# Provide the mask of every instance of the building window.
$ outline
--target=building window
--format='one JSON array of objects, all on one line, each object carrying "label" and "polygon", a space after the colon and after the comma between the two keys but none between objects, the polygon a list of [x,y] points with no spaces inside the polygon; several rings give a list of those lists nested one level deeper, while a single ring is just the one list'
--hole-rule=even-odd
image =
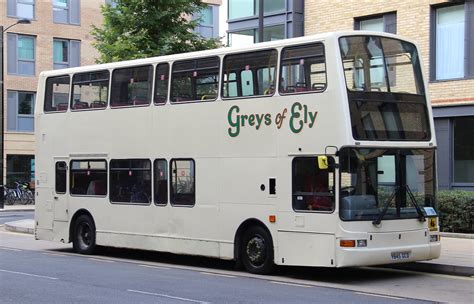
[{"label": "building window", "polygon": [[193,19],[198,20],[198,24],[195,31],[205,38],[209,39],[212,38],[217,38],[219,34],[218,31],[218,23],[219,25],[218,16],[218,11],[219,7],[217,6],[210,5],[205,8],[199,13],[193,16]]},{"label": "building window", "polygon": [[80,66],[80,46],[81,42],[76,40],[53,39],[53,59],[54,69],[59,69]]},{"label": "building window", "polygon": [[389,33],[396,34],[397,21],[397,17],[396,13],[386,13],[386,14],[374,16],[363,17],[359,17],[355,18],[354,23],[354,29],[357,30],[370,31],[385,32]]},{"label": "building window", "polygon": [[[257,29],[250,29],[234,32],[230,32],[228,35],[228,42],[229,46],[237,46],[250,45],[254,43],[259,42],[259,35]],[[263,42],[285,39],[286,35],[285,34],[285,24],[278,24],[280,25],[275,25],[264,27],[263,32]]]},{"label": "building window", "polygon": [[34,181],[35,177],[35,162],[34,155],[7,155],[7,167],[6,184],[11,186],[14,185],[14,182],[27,182]]},{"label": "building window", "polygon": [[34,132],[34,113],[35,93],[29,92],[11,91],[7,91],[7,98],[8,102],[7,113],[7,131],[30,132]]},{"label": "building window", "polygon": [[142,204],[149,204],[151,201],[151,162],[146,159],[123,159],[119,160],[110,160],[110,198],[111,202]]},{"label": "building window", "polygon": [[441,80],[463,78],[465,75],[465,68],[464,64],[465,56],[465,39],[469,39],[465,31],[465,9],[464,5],[455,5],[450,7],[437,8],[434,15],[435,21],[435,51],[435,80]]},{"label": "building window", "polygon": [[28,76],[35,76],[35,37],[31,36],[20,35],[8,33],[7,36],[8,44],[7,48],[8,54],[8,59],[7,68],[8,74],[14,74]]},{"label": "building window", "polygon": [[53,19],[54,23],[73,24],[80,25],[80,0],[53,0]]},{"label": "building window", "polygon": [[12,17],[24,19],[34,19],[35,17],[35,1],[33,0],[7,0],[7,16]]},{"label": "building window", "polygon": [[73,195],[101,196],[105,196],[107,193],[107,164],[105,160],[85,160],[79,161],[75,160],[71,161],[70,176],[70,194]]},{"label": "building window", "polygon": [[453,119],[453,152],[454,158],[453,171],[453,183],[465,183],[474,184],[474,116],[469,116],[467,117],[458,117]]},{"label": "building window", "polygon": [[108,98],[109,80],[109,71],[98,71],[100,72],[95,72],[76,74],[73,77],[72,92],[73,100],[71,106],[71,108],[75,110],[92,109],[102,109],[106,107]]},{"label": "building window", "polygon": [[171,162],[171,204],[176,205],[183,205],[190,206],[195,205],[195,164],[193,159],[172,159]]},{"label": "building window", "polygon": [[[229,19],[236,19],[256,16],[259,12],[259,0],[229,0]],[[286,0],[264,0],[264,13],[265,15],[274,13],[284,11],[286,7],[285,4]]]},{"label": "building window", "polygon": [[153,68],[150,64],[146,66],[135,67],[115,69],[112,74],[112,82],[110,102],[112,107],[137,106],[149,105],[152,95]]}]

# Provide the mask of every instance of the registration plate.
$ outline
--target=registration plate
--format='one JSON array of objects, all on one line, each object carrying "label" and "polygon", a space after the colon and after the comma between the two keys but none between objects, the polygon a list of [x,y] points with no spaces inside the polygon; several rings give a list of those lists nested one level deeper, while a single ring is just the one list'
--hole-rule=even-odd
[{"label": "registration plate", "polygon": [[410,253],[411,252],[405,251],[403,252],[391,252],[391,259],[394,260],[404,260],[409,259]]}]

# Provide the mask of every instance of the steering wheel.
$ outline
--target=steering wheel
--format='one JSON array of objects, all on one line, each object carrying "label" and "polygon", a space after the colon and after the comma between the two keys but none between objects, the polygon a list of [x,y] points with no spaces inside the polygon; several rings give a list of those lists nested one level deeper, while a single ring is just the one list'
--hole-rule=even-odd
[{"label": "steering wheel", "polygon": [[324,90],[324,89],[326,86],[326,84],[324,83],[313,83],[312,85],[312,89],[315,90]]},{"label": "steering wheel", "polygon": [[355,186],[344,186],[346,187],[341,187],[340,191],[342,192],[342,191],[350,193],[355,192],[356,188]]}]

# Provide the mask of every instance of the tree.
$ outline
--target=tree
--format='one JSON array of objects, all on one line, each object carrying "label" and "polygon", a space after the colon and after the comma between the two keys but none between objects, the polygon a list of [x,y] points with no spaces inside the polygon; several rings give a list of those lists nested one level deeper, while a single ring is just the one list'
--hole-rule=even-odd
[{"label": "tree", "polygon": [[102,63],[150,57],[210,49],[220,47],[219,39],[206,39],[193,31],[200,20],[191,20],[190,16],[197,14],[208,5],[198,0],[116,0],[114,5],[105,4],[101,9],[104,17],[102,28],[94,26],[91,33],[95,38],[94,45],[101,55],[96,61]]}]

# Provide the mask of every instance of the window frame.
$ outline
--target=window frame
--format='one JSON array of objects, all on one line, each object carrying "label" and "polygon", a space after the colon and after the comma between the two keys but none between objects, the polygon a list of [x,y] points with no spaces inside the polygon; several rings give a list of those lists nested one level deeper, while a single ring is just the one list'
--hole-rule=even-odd
[{"label": "window frame", "polygon": [[[171,206],[174,207],[179,207],[192,208],[197,205],[196,204],[196,163],[195,159],[191,158],[172,158],[169,162],[169,201]],[[193,197],[194,195],[193,204],[176,204],[174,196],[175,196],[174,192],[173,181],[173,162],[177,162],[175,161],[191,161],[193,165],[193,190],[194,188]]]},{"label": "window frame", "polygon": [[[73,74],[71,78],[71,82],[70,89],[71,92],[69,98],[69,108],[72,112],[87,111],[106,110],[109,105],[110,92],[111,80],[111,74],[109,70],[108,69],[104,69],[102,70],[98,70],[82,72]],[[107,92],[106,103],[104,107],[100,107],[94,108],[95,107],[90,107],[86,109],[75,109],[74,106],[75,105],[74,100],[74,79],[77,75],[92,74],[104,73],[105,71],[108,75],[107,84]],[[88,83],[98,82],[102,82],[100,81],[91,81]]]},{"label": "window frame", "polygon": [[156,190],[156,169],[157,171],[156,164],[160,161],[164,161],[166,170],[169,171],[168,161],[164,158],[157,158],[153,160],[152,179],[152,186],[153,190],[152,192],[153,200],[154,205],[159,206],[167,206],[169,201],[170,201],[170,192],[169,194],[170,186],[169,175],[168,173],[170,172],[165,172],[166,180],[166,201],[163,203],[157,203]]},{"label": "window frame", "polygon": [[[12,75],[24,77],[36,77],[36,36],[34,35],[29,35],[13,33],[8,32],[7,35],[10,35],[15,37],[15,58],[16,72],[13,73],[8,71],[9,67],[8,63],[7,65],[7,74]],[[32,39],[33,41],[33,59],[20,59],[19,52],[20,49],[19,44],[19,40],[24,37]],[[26,74],[20,73],[19,68],[19,64],[20,62],[31,63],[33,63],[33,73],[31,74]],[[7,53],[10,49],[7,44],[7,51]],[[8,62],[8,52],[6,58]],[[8,44],[8,36],[7,38],[7,42]]]},{"label": "window frame", "polygon": [[[32,20],[36,20],[36,0],[31,0],[29,3],[28,0],[13,0],[14,8],[10,7],[8,2],[10,2],[7,0],[7,17],[11,18],[22,19]],[[18,4],[31,5],[32,7],[33,15],[31,18],[20,16],[18,14]],[[14,9],[15,14],[10,14],[11,10],[9,9]]]},{"label": "window frame", "polygon": [[[68,184],[67,180],[68,172],[67,174],[68,168],[66,161],[62,161],[64,160],[60,161],[55,161],[55,193],[58,194],[66,194],[68,189]],[[64,188],[65,188],[64,192],[60,192],[56,191],[58,190],[58,164],[60,164],[60,163],[64,164]]]},{"label": "window frame", "polygon": [[[153,202],[153,163],[150,159],[146,158],[112,158],[109,160],[108,173],[108,187],[107,191],[109,198],[109,203],[116,205],[121,205],[144,206],[150,206]],[[113,171],[112,166],[112,161],[133,161],[135,160],[144,161],[148,161],[150,165],[150,170],[149,168],[150,176],[150,199],[149,203],[144,203],[124,202],[112,201],[112,193],[111,189],[112,185],[112,176],[111,171]],[[146,170],[140,170],[134,169],[134,171],[148,171]]]},{"label": "window frame", "polygon": [[[109,76],[110,79],[108,107],[112,109],[135,108],[145,107],[149,107],[153,103],[154,95],[154,90],[155,66],[152,64],[143,64],[139,65],[125,66],[114,68]],[[113,106],[112,103],[112,95],[114,84],[114,75],[116,71],[127,70],[139,68],[143,68],[145,67],[150,68],[151,77],[148,81],[149,85],[148,92],[149,90],[149,98],[148,103],[144,104],[133,105]]]},{"label": "window frame", "polygon": [[[185,104],[196,103],[213,102],[220,98],[220,91],[221,79],[220,75],[222,70],[222,59],[220,55],[212,55],[210,56],[201,57],[197,58],[193,58],[181,59],[173,61],[170,65],[171,70],[169,76],[168,97],[169,103],[173,105],[174,104]],[[174,68],[176,63],[189,62],[193,61],[198,62],[203,59],[212,59],[210,58],[218,59],[217,76],[217,87],[216,94],[215,98],[210,99],[198,100],[200,99],[195,100],[183,101],[173,101],[173,92]],[[197,88],[196,91],[197,94]]]},{"label": "window frame", "polygon": [[364,16],[359,16],[354,18],[354,30],[361,30],[360,28],[361,22],[366,21],[383,18],[382,19],[383,30],[382,32],[384,33],[397,34],[398,20],[397,21],[398,18],[397,11],[388,11],[390,12],[385,12],[383,13]]},{"label": "window frame", "polygon": [[[171,83],[171,66],[173,65],[166,61],[162,62],[160,62],[156,64],[153,68],[153,80],[152,97],[152,101],[153,105],[158,106],[162,106],[167,104],[170,103],[170,95],[171,91],[170,87]],[[159,103],[155,102],[156,92],[157,94],[158,67],[161,65],[167,65],[168,67],[167,71],[166,88],[166,97],[164,101]]]},{"label": "window frame", "polygon": [[[34,110],[36,103],[36,92],[31,91],[13,90],[7,90],[7,108],[8,106],[8,93],[11,92],[15,92],[16,94],[15,103],[16,105],[15,122],[16,120],[15,129],[10,129],[9,126],[9,120],[11,119],[9,114],[7,110],[6,116],[7,122],[6,126],[6,130],[9,132],[28,133],[34,133]],[[19,104],[20,100],[19,97],[20,93],[25,94],[29,94],[33,95],[33,97],[32,114],[20,114],[19,111]],[[33,120],[33,126],[32,130],[26,130],[28,131],[20,130],[19,125],[19,118],[32,118]]]},{"label": "window frame", "polygon": [[[51,76],[46,78],[45,81],[45,88],[43,102],[43,113],[47,114],[52,113],[66,113],[70,109],[69,105],[71,96],[71,84],[72,78],[70,74],[62,74],[64,75]],[[57,78],[61,78],[63,77],[68,77],[69,79],[69,86],[67,102],[67,109],[60,111],[59,110],[49,111],[46,110],[46,99],[48,92],[47,93],[48,85],[48,80],[51,79]],[[52,93],[51,98],[52,98],[54,93]],[[52,99],[51,102],[53,101]]]},{"label": "window frame", "polygon": [[[469,28],[469,14],[470,10],[474,10],[474,3],[469,3],[469,1],[465,1],[461,2],[457,2],[436,4],[430,6],[429,48],[429,60],[428,83],[434,83],[450,81],[458,81],[474,79],[474,55],[471,48],[474,47],[474,30]],[[437,46],[436,48],[437,40],[437,13],[439,9],[447,8],[452,6],[456,6],[459,5],[464,5],[464,11],[465,22],[464,33],[464,55],[465,57],[463,65],[464,75],[463,77],[444,79],[437,79],[436,70]],[[473,68],[469,68],[472,64]],[[474,16],[470,17],[474,19]]]},{"label": "window frame", "polygon": [[[70,196],[75,197],[92,197],[103,198],[107,197],[108,193],[108,181],[109,179],[108,164],[106,159],[72,159],[69,163],[69,181],[71,181],[69,184],[69,192]],[[81,169],[73,170],[73,162],[103,162],[105,165],[105,169],[95,169],[98,171],[105,171],[106,180],[105,181],[105,195],[98,195],[78,194],[73,194],[71,186],[72,182],[72,176],[73,172],[82,171],[88,171],[85,169]]]},{"label": "window frame", "polygon": [[[70,67],[70,40],[61,38],[53,38],[53,69],[56,64],[59,65],[64,65],[68,67]],[[67,61],[61,61],[63,62],[55,61],[54,50],[54,46],[55,42],[66,42],[67,48]]]},{"label": "window frame", "polygon": [[[220,90],[219,94],[223,101],[232,100],[246,99],[253,98],[266,98],[275,96],[275,95],[279,89],[279,83],[278,85],[279,76],[280,52],[278,48],[266,48],[264,49],[260,49],[248,52],[238,52],[225,54],[222,59],[221,69]],[[258,52],[264,52],[268,51],[276,51],[276,57],[274,69],[275,69],[274,76],[275,74],[274,89],[271,94],[251,95],[232,97],[224,97],[224,86],[225,84],[224,77],[226,74],[224,69],[225,67],[225,61],[228,56],[247,54],[250,54]],[[258,76],[253,83],[258,83]],[[239,72],[242,73],[243,69]],[[235,80],[237,82],[237,76]],[[255,71],[258,72],[258,70]]]},{"label": "window frame", "polygon": [[[316,42],[294,45],[287,46],[282,48],[279,53],[279,61],[278,84],[278,94],[282,96],[291,95],[298,95],[307,94],[322,93],[326,91],[328,87],[328,81],[327,64],[325,48],[325,45],[323,41],[316,41]],[[325,86],[323,90],[314,90],[299,92],[292,92],[286,93],[281,91],[281,83],[283,67],[283,54],[284,50],[290,48],[307,47],[311,46],[321,44],[324,60],[325,71],[324,73],[326,81],[325,82]]]},{"label": "window frame", "polygon": [[[331,156],[325,155],[312,155],[310,156],[297,156],[292,159],[291,164],[291,176],[292,182],[291,195],[292,199],[291,202],[292,210],[296,213],[308,213],[329,214],[333,214],[336,209],[336,194],[338,187],[336,180],[335,159]],[[328,177],[330,172],[332,173],[333,183],[333,191],[332,195],[325,196],[321,195],[320,197],[327,197],[331,198],[332,208],[331,210],[314,210],[296,209],[294,201],[295,191],[295,183],[296,183],[294,170],[295,172],[296,161],[301,159],[305,159],[309,160],[314,159],[317,163],[318,156],[327,156],[329,164],[328,169],[316,169],[319,170],[328,170]],[[329,184],[328,189],[329,191]]]}]

